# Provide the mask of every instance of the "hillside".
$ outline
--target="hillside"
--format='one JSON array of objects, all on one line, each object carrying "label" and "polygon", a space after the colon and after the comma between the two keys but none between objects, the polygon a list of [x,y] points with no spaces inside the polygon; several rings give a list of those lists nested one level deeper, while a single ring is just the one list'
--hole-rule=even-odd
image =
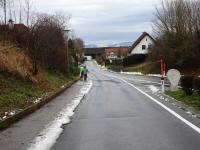
[{"label": "hillside", "polygon": [[74,77],[68,78],[64,76],[40,67],[39,72],[35,77],[32,73],[33,71],[33,65],[31,61],[27,55],[20,49],[13,45],[8,44],[5,46],[0,45],[0,120],[7,118],[37,102],[43,97],[45,97],[49,94],[58,90],[65,84],[74,79]]},{"label": "hillside", "polygon": [[14,75],[20,76],[21,77],[26,80],[30,81],[34,83],[39,82],[41,79],[41,74],[39,74],[36,76],[34,76],[32,75],[33,71],[33,66],[30,59],[29,58],[22,50],[18,48],[14,45],[10,44],[6,44],[5,46],[1,46],[3,45],[1,42],[0,47],[0,71],[4,72],[8,72]]}]

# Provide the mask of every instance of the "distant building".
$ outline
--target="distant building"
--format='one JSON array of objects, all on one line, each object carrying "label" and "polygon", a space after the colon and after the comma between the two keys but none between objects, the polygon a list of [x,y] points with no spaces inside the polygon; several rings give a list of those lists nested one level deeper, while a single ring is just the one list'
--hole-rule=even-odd
[{"label": "distant building", "polygon": [[154,40],[148,33],[144,32],[143,32],[141,36],[136,40],[130,48],[129,51],[129,55],[140,54],[148,54],[149,52],[149,48],[154,44]]},{"label": "distant building", "polygon": [[[23,24],[19,23],[21,24],[13,24],[13,29],[11,29],[15,31],[13,32],[24,32],[28,30],[28,27]],[[7,23],[6,25],[2,24],[1,26],[0,24],[0,31],[2,31],[9,30],[9,26]]]},{"label": "distant building", "polygon": [[99,58],[97,57],[105,56],[105,49],[107,48],[103,47],[99,47],[101,48],[84,48],[84,55],[86,56],[90,56],[94,59]]},{"label": "distant building", "polygon": [[111,48],[107,48],[105,49],[106,53],[106,57],[109,59],[123,58],[128,55],[129,49],[129,47],[115,47]]},{"label": "distant building", "polygon": [[14,31],[19,32],[24,32],[28,30],[28,27],[23,24],[14,24]]}]

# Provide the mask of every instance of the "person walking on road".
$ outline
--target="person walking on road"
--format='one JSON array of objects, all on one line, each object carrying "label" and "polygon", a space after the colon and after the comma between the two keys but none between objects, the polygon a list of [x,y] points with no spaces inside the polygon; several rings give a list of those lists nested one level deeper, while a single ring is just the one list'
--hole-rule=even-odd
[{"label": "person walking on road", "polygon": [[84,72],[84,66],[81,65],[80,68],[80,74],[81,80],[83,80]]},{"label": "person walking on road", "polygon": [[87,76],[88,70],[86,66],[84,66],[83,74],[84,80],[85,81],[87,81]]}]

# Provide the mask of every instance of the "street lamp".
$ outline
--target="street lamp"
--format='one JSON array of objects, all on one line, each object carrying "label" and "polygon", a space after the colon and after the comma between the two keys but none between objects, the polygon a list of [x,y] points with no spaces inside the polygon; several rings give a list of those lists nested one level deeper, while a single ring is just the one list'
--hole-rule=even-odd
[{"label": "street lamp", "polygon": [[67,73],[69,76],[69,56],[68,43],[68,33],[72,30],[66,29],[64,30],[62,31],[64,31],[64,35],[66,42],[65,46],[66,44],[66,50],[67,64]]}]

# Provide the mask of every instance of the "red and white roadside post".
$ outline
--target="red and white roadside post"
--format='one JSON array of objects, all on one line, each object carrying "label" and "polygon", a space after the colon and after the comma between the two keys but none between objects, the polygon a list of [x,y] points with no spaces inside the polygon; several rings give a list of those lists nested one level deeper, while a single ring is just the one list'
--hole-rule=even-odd
[{"label": "red and white roadside post", "polygon": [[158,61],[161,65],[161,90],[163,94],[165,90],[164,76],[165,78],[165,70],[166,66],[164,60],[162,59]]}]

